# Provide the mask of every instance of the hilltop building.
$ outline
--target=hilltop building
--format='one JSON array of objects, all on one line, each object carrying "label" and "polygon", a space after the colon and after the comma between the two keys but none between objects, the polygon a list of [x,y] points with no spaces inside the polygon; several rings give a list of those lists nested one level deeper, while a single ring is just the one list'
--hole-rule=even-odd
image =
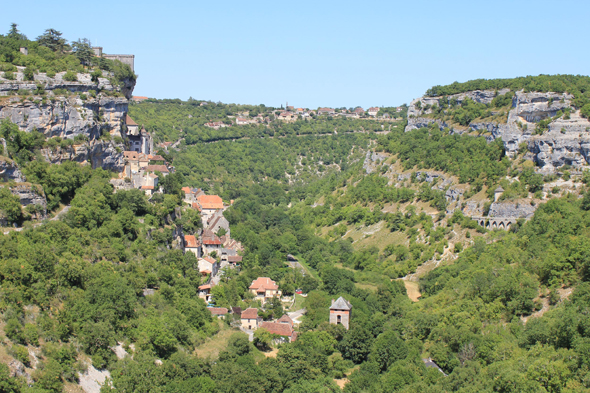
[{"label": "hilltop building", "polygon": [[276,282],[267,277],[260,277],[253,281],[249,289],[254,296],[256,300],[260,300],[261,304],[265,304],[268,300],[276,296],[281,296],[281,291],[278,290],[279,288]]}]

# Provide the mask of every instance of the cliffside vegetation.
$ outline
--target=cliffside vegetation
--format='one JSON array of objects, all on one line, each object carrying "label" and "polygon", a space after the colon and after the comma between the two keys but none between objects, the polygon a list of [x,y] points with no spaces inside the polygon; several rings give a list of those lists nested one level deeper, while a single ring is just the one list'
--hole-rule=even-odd
[{"label": "cliffside vegetation", "polygon": [[438,85],[427,90],[426,95],[432,97],[441,96],[445,96],[477,90],[499,90],[507,88],[514,92],[523,89],[527,92],[535,91],[538,92],[553,92],[562,93],[566,92],[575,95],[574,103],[579,109],[590,102],[590,77],[581,75],[539,75],[504,79],[477,79],[461,83],[455,82],[449,85],[442,86]]},{"label": "cliffside vegetation", "polygon": [[[122,81],[126,79],[136,80],[136,76],[127,64],[99,57],[95,57],[90,42],[86,39],[79,39],[70,43],[62,37],[62,33],[54,29],[47,29],[44,34],[40,36],[35,40],[31,40],[19,31],[16,24],[12,24],[9,32],[5,35],[0,35],[0,72],[4,72],[0,76],[10,81],[15,79],[16,66],[24,67],[24,80],[33,81],[35,73],[46,73],[48,77],[54,77],[56,73],[65,72],[63,80],[76,81],[76,73],[83,73],[92,72],[92,78],[102,77],[102,71],[111,72],[114,81]],[[20,48],[26,48],[28,53],[26,54],[20,52]]]}]

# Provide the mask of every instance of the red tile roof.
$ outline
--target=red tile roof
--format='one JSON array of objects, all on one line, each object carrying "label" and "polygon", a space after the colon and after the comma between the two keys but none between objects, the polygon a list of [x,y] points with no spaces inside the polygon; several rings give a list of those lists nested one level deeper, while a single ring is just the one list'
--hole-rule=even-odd
[{"label": "red tile roof", "polygon": [[216,235],[214,238],[203,239],[203,244],[206,245],[220,245],[222,244],[220,240]]},{"label": "red tile roof", "polygon": [[277,320],[278,323],[284,323],[288,324],[292,326],[293,322],[291,318],[286,314],[285,313],[282,317]]},{"label": "red tile roof", "polygon": [[212,284],[204,284],[198,287],[199,290],[210,289],[212,288]]},{"label": "red tile roof", "polygon": [[197,199],[197,200],[200,205],[202,209],[223,209],[223,202],[221,198],[219,196],[215,195],[200,195]]},{"label": "red tile roof", "polygon": [[241,262],[242,262],[243,258],[243,257],[239,255],[234,255],[236,256],[228,256],[227,258],[228,262],[234,263]]},{"label": "red tile roof", "polygon": [[148,158],[153,161],[165,161],[165,159],[160,155],[149,155]]},{"label": "red tile roof", "polygon": [[184,237],[185,243],[185,247],[192,248],[197,248],[198,246],[198,241],[194,235],[185,235]]},{"label": "red tile roof", "polygon": [[125,120],[126,125],[137,126],[139,125],[127,114],[126,117],[126,122]]},{"label": "red tile roof", "polygon": [[125,151],[123,152],[124,158],[128,159],[132,159],[134,160],[138,159],[138,152],[134,151]]},{"label": "red tile roof", "polygon": [[249,308],[241,312],[241,319],[256,319],[258,316],[258,309],[254,308]]},{"label": "red tile roof", "polygon": [[148,190],[153,190],[154,188],[154,186],[149,186],[145,185],[141,187],[141,189]]},{"label": "red tile roof", "polygon": [[208,309],[211,313],[213,315],[223,315],[227,314],[229,310],[227,308],[219,307],[208,307]]},{"label": "red tile roof", "polygon": [[292,327],[288,324],[284,323],[270,322],[262,322],[259,327],[269,331],[270,333],[288,337],[290,337],[293,335],[293,331]]},{"label": "red tile roof", "polygon": [[278,286],[274,281],[267,277],[260,277],[255,280],[254,280],[249,288],[249,289],[264,290],[277,290]]},{"label": "red tile roof", "polygon": [[188,187],[182,187],[181,190],[186,194],[191,194],[192,192],[191,188],[187,186]]},{"label": "red tile roof", "polygon": [[137,101],[142,101],[148,99],[148,97],[144,96],[132,96],[132,100]]},{"label": "red tile roof", "polygon": [[145,171],[152,172],[158,171],[162,173],[169,173],[169,171],[166,165],[149,165],[145,167]]},{"label": "red tile roof", "polygon": [[192,208],[201,211],[201,208],[198,203],[192,203]]},{"label": "red tile roof", "polygon": [[212,264],[216,263],[216,260],[215,259],[208,256],[206,257],[203,258],[203,259],[208,262]]}]

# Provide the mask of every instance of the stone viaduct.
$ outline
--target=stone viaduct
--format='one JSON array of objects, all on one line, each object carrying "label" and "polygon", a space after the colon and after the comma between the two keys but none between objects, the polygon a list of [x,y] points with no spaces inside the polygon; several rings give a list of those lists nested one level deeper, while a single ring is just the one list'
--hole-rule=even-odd
[{"label": "stone viaduct", "polygon": [[472,217],[472,219],[478,222],[478,224],[482,226],[487,229],[492,229],[490,230],[496,229],[509,230],[511,226],[517,222],[518,218],[510,217]]}]

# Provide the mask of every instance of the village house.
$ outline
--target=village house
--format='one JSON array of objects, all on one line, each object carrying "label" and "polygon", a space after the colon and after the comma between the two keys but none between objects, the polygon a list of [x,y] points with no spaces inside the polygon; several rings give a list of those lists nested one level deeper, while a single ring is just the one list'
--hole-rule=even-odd
[{"label": "village house", "polygon": [[369,115],[374,117],[377,116],[378,111],[379,113],[380,108],[376,107],[372,107],[367,110],[367,111]]},{"label": "village house", "polygon": [[139,125],[127,114],[125,118],[125,123],[127,134],[128,135],[139,135]]},{"label": "village house", "polygon": [[206,256],[208,257],[200,258],[198,260],[198,265],[199,271],[202,275],[206,276],[207,275],[215,276],[217,274],[219,266],[218,262],[213,258]]},{"label": "village house", "polygon": [[221,307],[207,307],[207,309],[211,312],[212,316],[219,318],[223,318],[224,317],[228,314],[229,310],[227,308]]},{"label": "village house", "polygon": [[330,324],[342,324],[348,331],[349,327],[349,321],[350,323],[352,305],[346,300],[342,297],[340,297],[336,300],[332,299],[330,309],[330,313],[329,320]]},{"label": "village house", "polygon": [[207,127],[217,130],[220,128],[228,127],[231,126],[220,121],[216,122],[210,122],[203,124]]},{"label": "village house", "polygon": [[247,330],[256,330],[258,327],[258,309],[254,308],[249,308],[241,312],[241,325],[242,329]]},{"label": "village house", "polygon": [[206,228],[217,234],[222,228],[225,235],[230,236],[230,229],[229,222],[224,216],[222,210],[217,210],[209,219],[207,223]]},{"label": "village house", "polygon": [[[185,193],[183,201],[191,205],[196,204],[197,200],[197,197],[201,195],[205,195],[205,193],[200,189],[196,188],[192,189],[189,187],[182,187],[182,189],[181,190]],[[198,207],[194,207],[197,209],[198,211]]]},{"label": "village house", "polygon": [[215,195],[203,195],[205,194],[197,196],[197,204],[201,213],[202,223],[205,228],[210,217],[218,210],[223,210],[224,208],[223,201],[219,196]]},{"label": "village house", "polygon": [[157,171],[161,173],[164,177],[168,175],[170,172],[167,166],[165,165],[148,165],[143,169],[147,172],[155,172]]},{"label": "village house", "polygon": [[234,266],[242,262],[243,257],[239,255],[233,255],[229,256],[226,256],[226,259],[229,264]]},{"label": "village house", "polygon": [[149,163],[152,164],[165,164],[166,162],[164,158],[160,155],[148,155]]},{"label": "village house", "polygon": [[259,324],[259,328],[268,330],[272,334],[282,336],[282,341],[292,342],[296,341],[297,335],[293,328],[293,322],[288,315],[285,314],[275,322],[262,322]]},{"label": "village house", "polygon": [[319,108],[317,112],[318,115],[326,115],[335,114],[335,110],[331,108]]},{"label": "village house", "polygon": [[362,107],[356,107],[353,112],[354,113],[355,113],[359,116],[360,116],[364,115],[365,111]]},{"label": "village house", "polygon": [[138,172],[148,166],[149,162],[148,155],[134,151],[124,151],[123,155],[125,162],[125,166],[124,171],[125,177],[131,178],[131,175]]},{"label": "village house", "polygon": [[208,229],[204,229],[202,236],[202,251],[203,255],[210,255],[215,251],[219,257],[221,255],[222,243],[219,237],[212,232]]},{"label": "village house", "polygon": [[281,112],[278,117],[278,120],[285,121],[295,121],[297,116],[291,112],[288,112],[284,111],[286,112]]},{"label": "village house", "polygon": [[236,120],[236,124],[239,125],[247,125],[253,123],[254,121],[248,118],[241,117],[237,117]]},{"label": "village house", "polygon": [[198,288],[198,294],[199,298],[203,299],[206,303],[211,303],[212,299],[211,289],[213,286],[213,284],[209,283],[201,285]]},{"label": "village house", "polygon": [[159,179],[157,175],[150,173],[148,173],[141,177],[142,181],[141,190],[143,190],[147,196],[152,196],[158,189],[158,179]]},{"label": "village house", "polygon": [[191,235],[184,235],[184,249],[185,253],[190,252],[194,253],[197,258],[201,258],[201,247],[200,243],[196,237],[197,236]]},{"label": "village house", "polygon": [[268,300],[276,296],[280,297],[282,292],[277,289],[279,288],[276,282],[267,277],[260,277],[253,281],[249,288],[250,292],[254,295],[256,300],[260,300],[261,304],[265,304]]}]

